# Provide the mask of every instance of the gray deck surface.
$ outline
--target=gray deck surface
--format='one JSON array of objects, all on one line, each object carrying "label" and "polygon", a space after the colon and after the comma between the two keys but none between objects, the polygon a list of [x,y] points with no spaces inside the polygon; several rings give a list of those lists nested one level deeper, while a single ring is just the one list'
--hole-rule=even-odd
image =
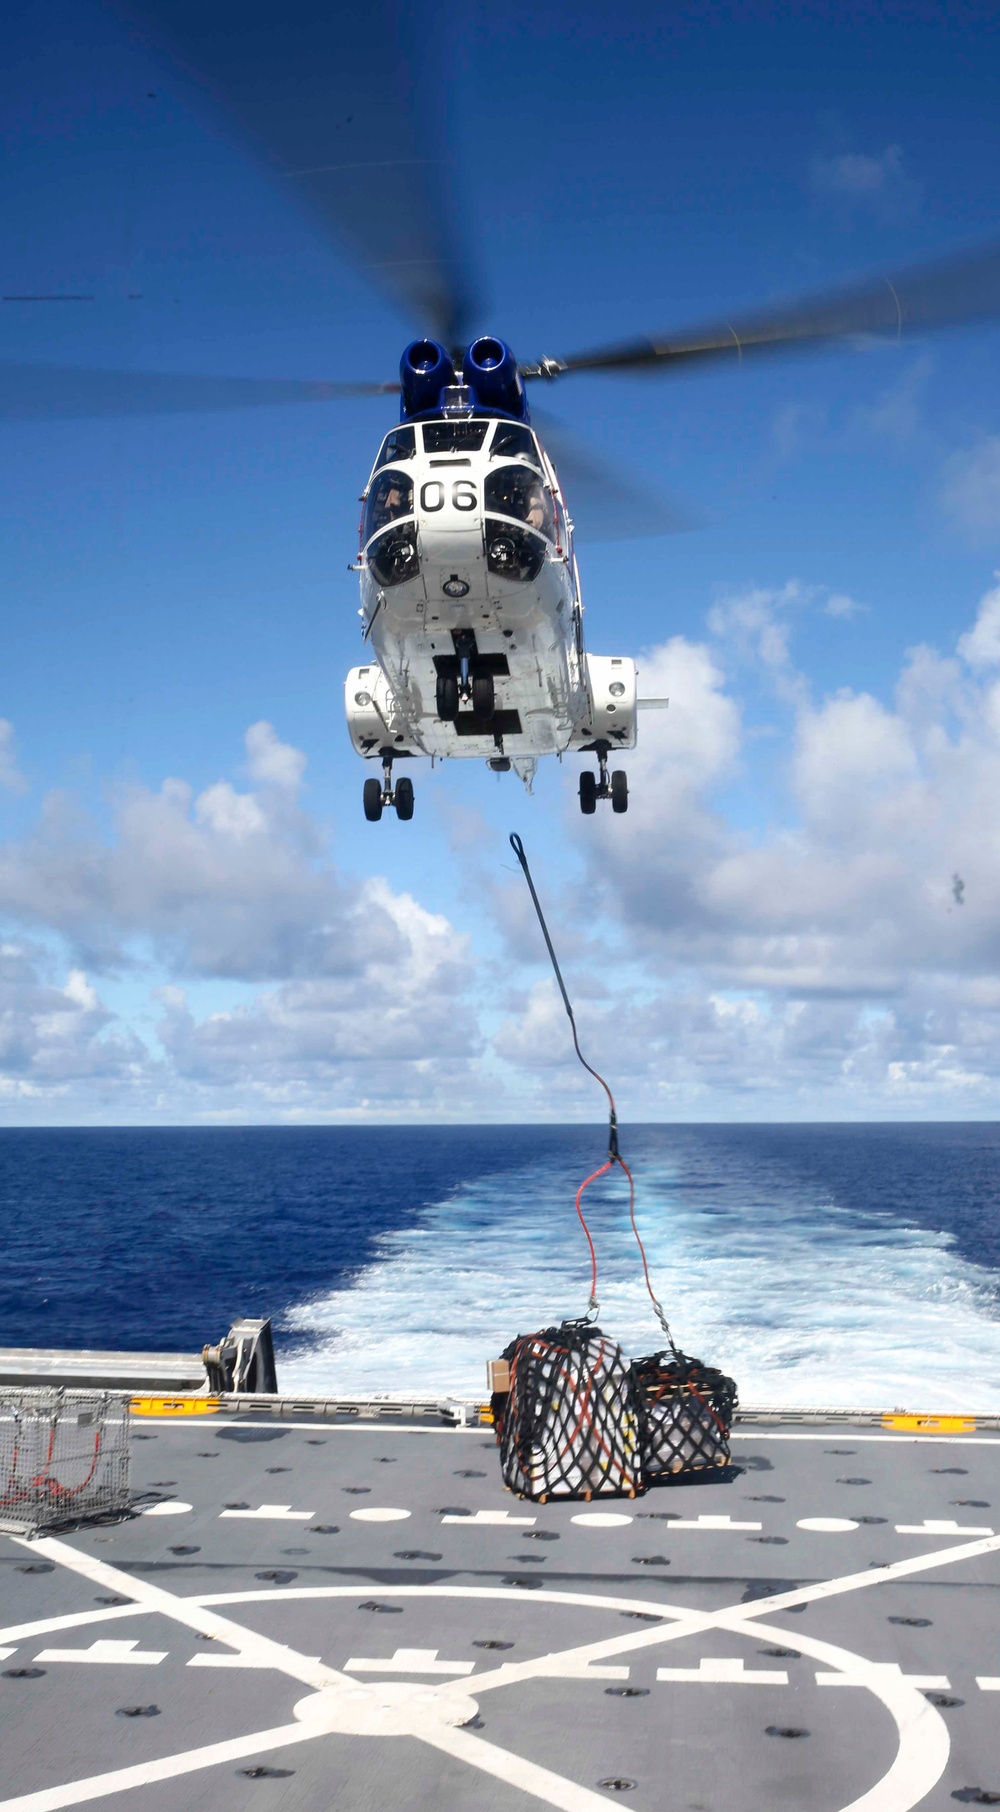
[{"label": "gray deck surface", "polygon": [[[732,1478],[653,1490],[641,1499],[534,1505],[505,1494],[488,1430],[201,1417],[137,1421],[132,1465],[140,1513],[128,1521],[28,1543],[0,1537],[0,1812],[44,1812],[90,1802],[114,1812],[297,1812],[566,1808],[628,1805],[640,1812],[745,1812],[781,1807],[878,1812],[951,1807],[971,1788],[1000,1795],[1000,1441],[995,1433],[917,1438],[838,1427],[738,1429]],[[849,1527],[803,1528],[816,1517]]]}]

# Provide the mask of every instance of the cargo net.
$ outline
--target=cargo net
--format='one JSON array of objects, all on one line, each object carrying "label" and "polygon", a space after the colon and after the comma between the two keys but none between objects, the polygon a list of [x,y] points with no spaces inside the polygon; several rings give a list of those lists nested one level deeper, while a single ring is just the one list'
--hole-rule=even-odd
[{"label": "cargo net", "polygon": [[607,1494],[634,1494],[640,1488],[637,1421],[630,1377],[620,1347],[587,1322],[567,1322],[515,1340],[503,1353],[510,1367],[510,1390],[494,1402],[504,1484],[520,1496],[544,1502],[551,1497],[584,1499]]},{"label": "cargo net", "polygon": [[729,1432],[737,1398],[737,1384],[723,1373],[681,1353],[663,1351],[633,1362],[632,1377],[640,1424],[643,1480],[649,1484],[665,1477],[729,1465]]},{"label": "cargo net", "polygon": [[0,1392],[0,1527],[17,1532],[32,1533],[85,1520],[120,1515],[130,1507],[128,1400],[108,1393],[35,1389]]}]

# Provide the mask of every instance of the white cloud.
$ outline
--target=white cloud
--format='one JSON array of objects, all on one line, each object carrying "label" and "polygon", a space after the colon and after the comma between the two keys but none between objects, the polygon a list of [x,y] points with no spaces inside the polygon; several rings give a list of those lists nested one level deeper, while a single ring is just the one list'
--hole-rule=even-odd
[{"label": "white cloud", "polygon": [[880,392],[873,403],[860,406],[853,412],[853,422],[864,432],[890,442],[900,451],[909,452],[924,433],[924,403],[926,388],[933,370],[933,360],[925,353],[908,363],[899,375]]},{"label": "white cloud", "polygon": [[[585,877],[546,864],[541,880],[588,1055],[616,1081],[626,1117],[996,1113],[1000,1098],[1000,581],[950,651],[911,649],[891,699],[848,688],[818,697],[794,662],[792,628],[803,610],[825,610],[839,594],[793,581],[718,598],[702,643],[676,636],[641,659],[641,691],[671,698],[670,711],[643,716],[638,749],[627,758],[631,795],[628,816],[568,817],[569,847]],[[11,926],[0,990],[0,1068],[12,1115],[61,1111],[112,1118],[594,1118],[601,1098],[574,1060],[562,1003],[547,973],[521,877],[480,869],[482,837],[456,821],[457,902],[445,917],[381,879],[344,880],[315,818],[300,804],[305,760],[262,732],[244,790],[224,775],[196,795],[183,779],[120,794],[111,837],[98,832],[65,797],[46,799],[32,834],[0,849],[0,901]],[[154,1015],[128,1030],[105,1003],[104,973],[126,962],[158,992]],[[770,697],[773,735],[762,743],[746,723],[743,689]],[[487,910],[506,941],[502,964],[473,947]]]},{"label": "white cloud", "polygon": [[973,448],[954,455],[946,464],[941,496],[944,508],[960,528],[977,541],[995,539],[1000,533],[1000,436],[986,436]]},{"label": "white cloud", "polygon": [[302,784],[307,759],[302,752],[279,740],[272,725],[264,720],[249,727],[245,736],[250,776],[258,785],[272,787],[296,794]]},{"label": "white cloud", "polygon": [[117,1102],[119,1113],[138,1079],[150,1083],[155,1066],[135,1035],[113,1024],[113,1015],[99,1000],[97,991],[82,972],[71,970],[61,987],[52,973],[56,967],[50,955],[39,947],[8,941],[0,946],[0,1110],[8,1110],[16,1117],[37,1102],[78,1098],[81,1087],[95,1099]]},{"label": "white cloud", "polygon": [[983,597],[973,628],[960,637],[957,646],[959,655],[973,669],[989,668],[1000,665],[1000,573],[997,573],[998,586]]},{"label": "white cloud", "polygon": [[198,823],[224,837],[241,841],[266,831],[267,821],[256,799],[251,794],[239,794],[228,781],[220,781],[205,789],[194,803],[194,815]]},{"label": "white cloud", "polygon": [[822,613],[838,620],[850,621],[867,612],[868,606],[859,602],[847,594],[831,592],[821,607]]},{"label": "white cloud", "polygon": [[902,146],[893,142],[876,154],[847,151],[814,158],[810,167],[810,183],[815,195],[828,198],[844,208],[872,213],[881,218],[901,219],[914,213],[921,207],[922,187],[906,174]]},{"label": "white cloud", "polygon": [[901,720],[869,695],[843,690],[826,700],[818,710],[806,706],[800,712],[792,761],[792,782],[807,824],[829,836],[857,835],[861,819],[872,810],[873,799],[917,777],[918,760],[909,732]]},{"label": "white cloud", "polygon": [[[1000,591],[985,594],[975,626],[959,639],[957,658],[923,647],[910,652],[891,703],[848,689],[816,701],[792,664],[787,638],[770,636],[767,614],[795,592],[750,593],[712,615],[733,678],[725,685],[715,649],[673,645],[653,656],[672,668],[662,685],[673,704],[629,765],[635,805],[625,820],[604,819],[577,832],[592,873],[587,898],[600,897],[618,927],[619,944],[642,974],[641,1010],[624,990],[589,1009],[594,1038],[628,1048],[626,1076],[635,1080],[648,1113],[656,1099],[735,1112],[748,1091],[769,1111],[864,1112],[922,1111],[930,1100],[991,1112],[1000,1102],[1000,868]],[[713,801],[720,781],[745,767],[755,746],[740,726],[738,661],[769,676],[792,718],[783,767],[784,792],[767,794],[769,816],[755,829]],[[688,734],[711,701],[716,759],[691,766],[688,784],[677,784],[670,769],[688,766]],[[532,1035],[522,1036],[514,1014],[503,1030],[504,1045],[530,1063]],[[964,904],[955,904],[953,874],[964,878]]]},{"label": "white cloud", "polygon": [[[448,921],[377,877],[347,882],[339,876],[317,825],[298,805],[305,759],[260,724],[246,738],[256,789],[244,793],[222,778],[195,796],[188,783],[173,777],[154,790],[134,786],[118,796],[113,837],[104,837],[68,799],[45,800],[38,825],[23,841],[0,846],[0,912],[9,924],[32,928],[71,953],[61,985],[41,978],[46,959],[15,934],[7,945],[0,988],[0,1070],[8,1103],[60,1101],[71,1086],[85,1117],[96,1112],[101,1090],[117,1083],[117,1115],[288,1118],[358,1112],[455,1116],[477,1092],[476,1066],[483,1041],[468,995],[475,976],[468,939]],[[100,1000],[93,972],[125,968],[146,976],[159,1005],[155,1033],[139,1018],[144,1037],[123,1030]],[[246,1000],[211,1012],[193,1008],[180,981],[241,985]]]},{"label": "white cloud", "polygon": [[0,789],[16,793],[27,791],[27,783],[18,768],[16,760],[14,726],[7,720],[0,717]]},{"label": "white cloud", "polygon": [[80,958],[90,964],[118,965],[133,959],[137,939],[149,945],[163,964],[182,973],[259,980],[301,974],[341,974],[356,966],[361,952],[390,952],[398,946],[398,927],[378,902],[362,901],[358,888],[342,883],[326,852],[318,825],[299,806],[297,792],[305,762],[299,752],[279,743],[268,726],[258,725],[247,735],[252,767],[264,777],[257,791],[240,792],[227,780],[218,780],[195,797],[184,780],[168,778],[157,791],[136,785],[121,791],[116,800],[114,839],[104,840],[73,800],[57,793],[44,800],[39,823],[26,840],[0,847],[0,912],[12,922],[62,933]]},{"label": "white cloud", "polygon": [[474,1012],[459,1010],[473,975],[469,943],[444,917],[428,913],[409,896],[393,894],[384,881],[375,880],[362,889],[365,910],[385,912],[400,933],[393,952],[358,961],[355,972],[336,978],[304,978],[261,991],[245,1005],[196,1018],[182,988],[161,989],[162,1015],[156,1032],[181,1087],[215,1099],[216,1093],[238,1090],[248,1112],[286,1117],[357,1108],[363,1100],[376,1116],[391,1117],[430,1111],[445,1118],[455,1116],[455,1079],[460,1077],[460,1100],[465,1104],[479,1092],[474,1067],[483,1043]]},{"label": "white cloud", "polygon": [[754,659],[770,672],[773,680],[783,687],[790,683],[797,689],[797,678],[792,672],[789,649],[791,624],[784,612],[804,604],[807,594],[798,581],[791,581],[779,590],[756,588],[749,591],[726,595],[709,611],[708,624],[710,632],[722,648],[739,660]]}]

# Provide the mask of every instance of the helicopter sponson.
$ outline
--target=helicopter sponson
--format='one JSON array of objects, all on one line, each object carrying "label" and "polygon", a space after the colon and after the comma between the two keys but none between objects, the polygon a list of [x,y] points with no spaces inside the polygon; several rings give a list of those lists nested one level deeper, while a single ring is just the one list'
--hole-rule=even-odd
[{"label": "helicopter sponson", "polygon": [[636,668],[628,657],[596,657],[585,652],[582,607],[570,519],[553,465],[530,424],[522,379],[510,349],[498,339],[482,338],[468,348],[459,374],[446,350],[432,341],[413,342],[401,358],[402,421],[384,437],[362,499],[359,559],[362,624],[372,656],[347,674],[345,699],[348,727],[357,754],[382,764],[382,779],[365,782],[365,816],[376,820],[390,803],[402,819],[413,816],[413,782],[391,776],[394,762],[416,757],[485,759],[494,771],[515,770],[529,787],[540,755],[591,751],[599,767],[581,774],[581,808],[593,813],[599,798],[609,798],[616,812],[628,809],[625,772],[607,773],[610,752],[634,747],[636,738]]}]

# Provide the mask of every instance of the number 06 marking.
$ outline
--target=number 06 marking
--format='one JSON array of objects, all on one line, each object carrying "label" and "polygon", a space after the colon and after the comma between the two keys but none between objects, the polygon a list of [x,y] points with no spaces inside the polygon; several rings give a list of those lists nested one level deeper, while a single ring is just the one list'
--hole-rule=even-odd
[{"label": "number 06 marking", "polygon": [[[452,504],[455,509],[462,512],[473,512],[477,507],[477,489],[471,480],[464,479],[455,481],[452,486]],[[425,513],[436,513],[444,507],[445,491],[444,485],[439,479],[424,482],[420,491],[420,508]]]}]

